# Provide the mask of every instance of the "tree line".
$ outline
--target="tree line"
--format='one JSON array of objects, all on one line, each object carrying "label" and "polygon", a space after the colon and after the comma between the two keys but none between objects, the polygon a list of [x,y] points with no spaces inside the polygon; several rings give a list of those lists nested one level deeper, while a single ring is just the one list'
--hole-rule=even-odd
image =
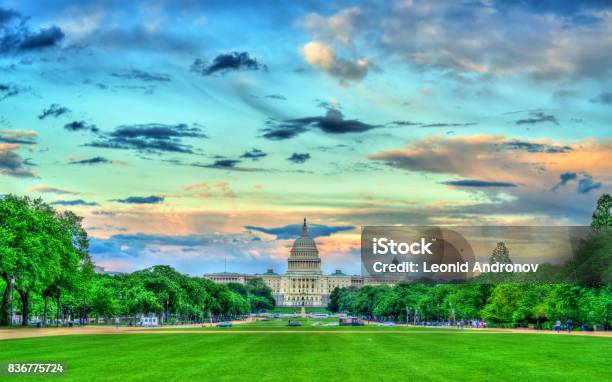
[{"label": "tree line", "polygon": [[97,321],[101,318],[120,317],[134,323],[141,315],[155,315],[164,323],[184,322],[197,323],[204,322],[211,319],[220,320],[242,317],[250,313],[274,308],[274,302],[271,289],[259,278],[249,279],[246,284],[218,284],[208,279],[181,274],[168,265],[159,265],[131,273],[111,275],[95,275],[80,294],[72,295],[64,301],[63,308],[67,310],[64,315],[82,319],[93,318]]},{"label": "tree line", "polygon": [[[4,194],[0,199],[0,288],[2,295],[0,306],[0,326],[8,326],[11,309],[21,315],[22,325],[27,325],[31,316],[38,316],[43,323],[64,321],[68,319],[84,321],[121,316],[134,319],[141,315],[154,314],[165,322],[182,321],[200,322],[212,317],[222,319],[235,317],[274,308],[272,290],[260,279],[251,279],[245,284],[218,284],[206,279],[181,274],[168,266],[161,265],[127,274],[109,275],[96,274],[88,251],[89,241],[87,233],[82,226],[82,219],[69,211],[59,212],[41,200]],[[612,305],[612,240],[610,235],[612,198],[606,194],[599,199],[592,224],[596,231],[577,253],[576,263],[570,264],[576,277],[573,283],[549,284],[526,284],[509,279],[489,280],[463,285],[431,285],[422,283],[335,289],[330,296],[329,309],[375,319],[389,319],[413,322],[483,319],[494,325],[535,325],[544,327],[559,319],[569,319],[577,323],[609,328]],[[493,256],[504,262],[507,255],[503,248],[497,248]],[[588,275],[588,280],[579,280],[580,275]]]},{"label": "tree line", "polygon": [[[369,319],[402,321],[412,323],[435,322],[454,323],[485,320],[489,325],[507,327],[534,326],[538,328],[549,328],[558,320],[565,322],[569,320],[578,325],[609,329],[612,325],[612,198],[605,193],[598,201],[592,220],[593,233],[579,247],[573,260],[561,266],[544,265],[542,274],[536,277],[510,273],[478,276],[466,284],[455,284],[437,285],[425,282],[408,284],[369,286],[358,289],[353,287],[337,288],[331,292],[328,309],[333,312],[344,312]],[[492,253],[489,262],[511,263],[508,248],[500,242]],[[546,283],[547,278],[551,280],[569,280],[561,283]]]},{"label": "tree line", "polygon": [[181,274],[169,266],[161,265],[127,274],[107,275],[95,273],[93,264],[88,252],[89,240],[86,231],[81,227],[82,219],[69,211],[59,212],[41,200],[10,195],[0,197],[0,288],[3,292],[0,307],[0,326],[9,325],[11,310],[21,315],[21,325],[28,325],[31,316],[37,316],[43,324],[52,321],[78,320],[83,323],[91,319],[109,318],[118,316],[136,319],[141,315],[154,314],[164,321],[184,321],[199,322],[212,318],[232,318],[275,307],[272,292],[261,279],[251,279],[244,285],[220,285],[206,279]]},{"label": "tree line", "polygon": [[332,291],[328,308],[331,312],[343,312],[373,320],[391,320],[416,324],[427,323],[443,323],[453,325],[464,322],[485,320],[489,326],[510,327],[526,327],[532,325],[537,328],[549,328],[558,320],[565,322],[569,319],[576,325],[584,325],[607,330],[612,324],[612,285],[592,286],[565,283],[561,284],[529,285],[517,284],[443,284],[433,285],[412,283],[395,285],[365,286],[359,289],[353,287],[337,288]]}]

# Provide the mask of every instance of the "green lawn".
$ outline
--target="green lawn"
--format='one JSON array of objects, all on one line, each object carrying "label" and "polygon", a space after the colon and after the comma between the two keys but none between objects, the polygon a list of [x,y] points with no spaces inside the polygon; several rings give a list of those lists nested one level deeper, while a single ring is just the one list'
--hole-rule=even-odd
[{"label": "green lawn", "polygon": [[[67,364],[67,374],[51,378],[57,381],[229,381],[237,380],[252,381],[313,381],[334,379],[338,381],[475,380],[541,381],[608,381],[612,372],[612,341],[608,338],[558,335],[475,333],[471,331],[439,330],[434,332],[404,329],[401,333],[384,333],[389,327],[373,333],[325,333],[280,331],[273,333],[241,333],[237,326],[234,333],[137,334],[113,335],[77,335],[0,341],[0,361],[61,361]],[[18,376],[11,379],[43,381],[47,378]],[[278,322],[270,322],[270,329]]]}]

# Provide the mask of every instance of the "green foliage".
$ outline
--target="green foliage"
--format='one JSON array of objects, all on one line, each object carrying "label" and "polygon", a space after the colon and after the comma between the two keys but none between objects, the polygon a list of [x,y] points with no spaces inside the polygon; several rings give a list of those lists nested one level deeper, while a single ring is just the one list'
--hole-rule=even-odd
[{"label": "green foliage", "polygon": [[484,308],[488,295],[489,287],[485,285],[477,285],[467,284],[465,285],[455,285],[449,286],[455,290],[450,290],[447,294],[443,304],[448,307],[448,308],[455,319],[472,319],[480,316],[480,311]]},{"label": "green foliage", "polygon": [[113,317],[118,314],[120,306],[119,301],[113,289],[105,283],[103,278],[99,278],[91,283],[89,291],[90,311],[97,317]]},{"label": "green foliage", "polygon": [[[162,321],[201,322],[211,316],[218,318],[228,318],[242,316],[262,307],[274,306],[265,296],[266,292],[259,283],[255,282],[246,285],[238,284],[221,285],[200,277],[193,277],[181,274],[169,266],[156,266],[128,274],[123,274],[112,276],[100,275],[99,278],[105,279],[106,287],[111,289],[114,294],[114,300],[119,301],[120,308],[117,314],[126,317],[138,318],[140,315],[157,314]],[[264,285],[271,299],[271,292],[268,287]],[[109,303],[105,306],[112,306],[111,301],[103,300]],[[112,308],[107,311],[112,313]]]},{"label": "green foliage", "polygon": [[328,309],[333,312],[342,312],[371,319],[416,322],[431,321],[454,322],[484,319],[490,326],[526,326],[530,324],[541,328],[543,323],[569,319],[576,324],[597,325],[601,328],[612,325],[612,289],[610,285],[595,287],[573,284],[532,285],[512,283],[495,285],[483,284],[449,284],[445,285],[399,284],[393,287],[385,286],[367,286],[361,289],[350,287],[333,289]]},{"label": "green foliage", "polygon": [[126,315],[132,317],[136,317],[140,315],[155,314],[160,314],[163,310],[163,306],[159,303],[158,298],[154,292],[147,290],[142,286],[136,286],[126,290],[125,301],[125,311]]},{"label": "green foliage", "polygon": [[[88,241],[86,232],[81,228],[81,218],[69,212],[59,213],[41,200],[5,194],[0,200],[0,274],[7,284],[12,285],[19,295],[24,326],[28,321],[30,301],[33,294],[50,295],[59,295],[63,289],[73,288],[92,265],[88,253]],[[0,310],[0,325],[8,323],[7,299],[12,293],[6,288]]]},{"label": "green foliage", "polygon": [[249,308],[247,309],[251,312],[259,312],[273,309],[275,304],[274,298],[272,294],[272,289],[266,285],[262,278],[253,278],[248,280],[246,284],[234,283],[228,283],[227,285],[229,289],[247,301]]},{"label": "green foliage", "polygon": [[489,259],[490,264],[498,263],[503,264],[512,264],[512,262],[509,255],[510,253],[504,242],[499,242],[496,246],[491,255]]},{"label": "green foliage", "polygon": [[266,285],[262,278],[253,278],[248,280],[246,285],[248,293],[248,298],[250,305],[250,310],[253,312],[260,312],[266,310],[270,310],[274,308],[275,304],[275,300],[273,296],[273,292],[271,288]]},{"label": "green foliage", "polygon": [[612,228],[612,197],[608,194],[603,194],[598,200],[595,211],[592,216],[592,221],[591,226],[595,228]]},{"label": "green foliage", "polygon": [[342,289],[338,288],[334,288],[330,294],[327,309],[332,312],[338,312],[340,309],[339,302],[340,304],[340,298],[342,293]]},{"label": "green foliage", "polygon": [[27,324],[32,308],[44,323],[50,318],[64,319],[68,318],[85,320],[92,317],[110,319],[119,315],[136,319],[140,315],[156,314],[163,320],[202,321],[211,315],[218,317],[235,317],[275,307],[272,292],[261,279],[252,279],[245,285],[226,287],[201,278],[184,275],[164,264],[132,273],[113,276],[94,274],[91,260],[88,253],[89,239],[81,224],[82,219],[69,211],[59,213],[39,199],[7,195],[0,198],[0,281],[0,287],[3,292],[0,310],[0,326],[8,323],[10,299],[14,301],[15,308],[23,317],[23,324]]},{"label": "green foliage", "polygon": [[570,278],[582,284],[599,285],[607,285],[612,283],[612,228],[607,227],[596,231],[591,234],[588,239],[583,241],[576,252],[575,261],[570,266]]},{"label": "green foliage", "polygon": [[523,292],[521,286],[514,284],[499,284],[493,290],[489,302],[483,310],[482,315],[486,320],[495,323],[504,323],[513,322],[513,315],[518,308],[519,301],[521,298]]},{"label": "green foliage", "polygon": [[[163,321],[203,321],[209,318],[230,318],[275,308],[272,291],[261,278],[252,278],[245,284],[218,284],[206,279],[181,274],[169,266],[161,265],[128,274],[111,275],[94,275],[88,252],[88,237],[81,225],[81,218],[69,212],[59,213],[40,200],[8,195],[0,198],[0,290],[4,291],[0,310],[0,324],[8,320],[8,301],[13,298],[16,310],[24,314],[26,323],[30,310],[41,317],[110,319],[116,316],[137,318],[141,315],[156,314]],[[493,280],[482,276],[475,280],[481,283],[455,285],[409,284],[338,288],[331,292],[328,309],[333,312],[342,312],[367,318],[415,322],[484,319],[493,325],[525,326],[531,324],[546,326],[556,320],[571,320],[576,324],[609,327],[612,322],[612,275],[612,231],[603,227],[609,227],[610,196],[603,195],[593,216],[593,226],[599,229],[580,245],[575,261],[567,267],[543,265],[545,280],[557,279],[565,273],[573,283],[537,285],[531,280],[508,275]],[[491,257],[492,262],[511,263],[508,249],[499,242]],[[493,281],[498,285],[484,284]]]}]

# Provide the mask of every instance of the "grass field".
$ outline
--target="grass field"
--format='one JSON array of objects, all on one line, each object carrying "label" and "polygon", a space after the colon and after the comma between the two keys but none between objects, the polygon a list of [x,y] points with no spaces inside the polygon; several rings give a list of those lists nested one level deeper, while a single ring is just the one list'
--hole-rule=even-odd
[{"label": "grass field", "polygon": [[[432,331],[449,330],[453,331],[459,329],[449,328],[417,327],[396,326],[390,327],[384,327],[373,324],[365,327],[337,326],[325,326],[325,324],[338,322],[338,318],[329,318],[310,319],[298,318],[271,318],[267,320],[261,320],[245,324],[238,324],[230,328],[224,327],[200,327],[196,326],[192,327],[166,327],[152,330],[167,331],[217,331],[221,332],[234,331],[295,331],[299,332],[304,331],[325,331],[329,332],[346,331],[354,332],[355,331],[365,332],[374,331],[390,332],[405,331]],[[301,322],[303,326],[297,327],[287,327],[288,320]],[[314,323],[319,323],[323,326],[315,326]]]},{"label": "grass field", "polygon": [[[528,334],[488,333],[442,329],[381,328],[375,327],[350,328],[350,332],[343,333],[337,328],[313,327],[308,325],[298,328],[287,328],[282,320],[235,325],[228,333],[215,332],[219,329],[185,329],[188,333],[165,333],[159,329],[146,334],[93,335],[60,336],[0,341],[0,361],[62,361],[68,366],[65,375],[52,377],[28,376],[0,377],[4,380],[105,381],[266,381],[278,380],[297,381],[335,380],[342,381],[364,380],[371,381],[428,380],[437,381],[460,380],[557,381],[610,381],[612,358],[612,342],[611,338]],[[247,329],[261,330],[261,333],[245,333]]]}]

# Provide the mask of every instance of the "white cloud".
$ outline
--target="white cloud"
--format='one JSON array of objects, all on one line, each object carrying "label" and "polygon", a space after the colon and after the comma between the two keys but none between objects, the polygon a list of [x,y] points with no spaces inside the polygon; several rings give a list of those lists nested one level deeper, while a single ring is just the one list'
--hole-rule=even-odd
[{"label": "white cloud", "polygon": [[383,57],[400,60],[415,70],[432,70],[457,75],[494,76],[524,76],[538,81],[577,80],[608,77],[612,69],[612,12],[584,7],[572,14],[556,13],[552,10],[538,12],[521,5],[512,6],[486,2],[466,4],[462,2],[448,1],[436,2],[434,7],[430,2],[414,0],[396,2],[391,6],[381,3],[371,3],[357,7],[347,8],[331,15],[309,14],[298,23],[311,35],[312,39],[326,44],[333,50],[335,44],[353,53],[357,51],[369,52],[368,56]]},{"label": "white cloud", "polygon": [[315,39],[319,39],[337,42],[347,47],[351,45],[352,39],[356,32],[358,21],[363,14],[362,8],[357,7],[352,7],[340,11],[337,13],[328,17],[324,17],[315,13],[310,13],[297,23],[307,30]]},{"label": "white cloud", "polygon": [[325,71],[331,75],[338,78],[343,82],[347,80],[362,80],[367,75],[370,64],[368,60],[364,58],[360,58],[355,60],[350,60],[337,57],[333,48],[324,42],[317,41],[313,41],[306,44],[302,49],[302,53],[307,63],[320,69]]}]

